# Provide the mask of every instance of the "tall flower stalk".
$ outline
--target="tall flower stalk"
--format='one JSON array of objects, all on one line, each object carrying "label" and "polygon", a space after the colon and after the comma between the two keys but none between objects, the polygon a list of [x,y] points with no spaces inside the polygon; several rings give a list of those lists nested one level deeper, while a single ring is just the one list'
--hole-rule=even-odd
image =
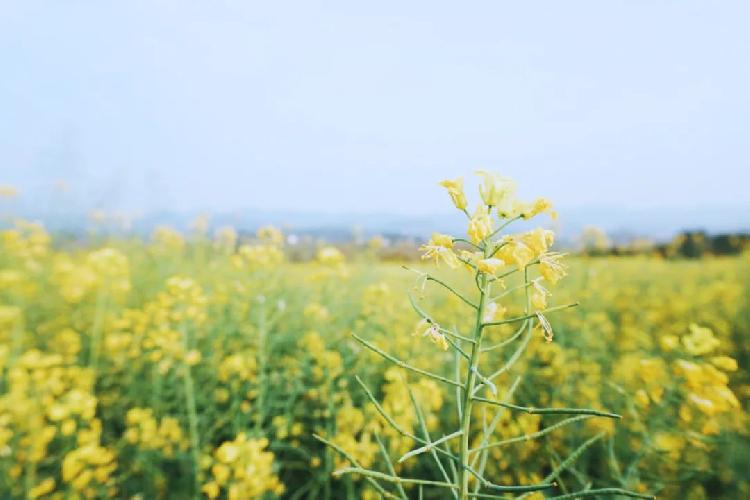
[{"label": "tall flower stalk", "polygon": [[[454,206],[468,217],[467,239],[436,233],[423,248],[423,258],[455,268],[465,268],[472,276],[475,287],[474,296],[468,296],[449,283],[431,274],[415,270],[420,288],[431,282],[455,296],[470,310],[473,328],[469,334],[444,328],[410,296],[411,302],[420,319],[415,334],[425,337],[444,350],[453,350],[455,357],[455,378],[414,366],[355,334],[354,339],[389,362],[415,374],[435,380],[454,389],[458,428],[433,441],[429,433],[418,400],[412,395],[411,399],[422,431],[420,436],[401,427],[381,406],[370,388],[357,376],[357,381],[383,420],[399,434],[412,439],[417,446],[396,460],[399,464],[426,453],[430,454],[442,476],[438,478],[404,477],[398,474],[385,447],[381,445],[386,471],[378,471],[360,466],[349,453],[322,437],[316,437],[333,448],[350,462],[351,466],[336,470],[335,475],[354,473],[361,475],[385,498],[407,498],[404,487],[423,489],[440,489],[457,500],[472,498],[500,498],[509,493],[527,495],[533,492],[554,492],[557,478],[589,447],[602,438],[602,434],[589,439],[556,465],[548,476],[536,484],[509,485],[494,483],[484,476],[489,451],[496,446],[538,438],[572,423],[589,418],[619,419],[620,415],[595,409],[522,406],[511,402],[521,381],[520,375],[501,395],[496,383],[499,376],[510,371],[526,350],[536,331],[550,343],[554,333],[547,316],[551,313],[574,307],[576,303],[548,306],[549,286],[553,286],[567,273],[562,254],[549,251],[555,237],[551,231],[540,228],[516,234],[503,234],[510,223],[546,212],[555,217],[550,204],[545,198],[525,204],[516,198],[514,181],[488,172],[479,172],[482,182],[479,190],[481,201],[473,213],[469,213],[462,179],[444,181],[440,184],[447,189]],[[566,415],[570,418],[549,425],[546,429],[535,434],[493,442],[493,436],[504,411],[544,415]],[[494,326],[519,324],[517,331],[498,343],[487,345],[486,332]],[[506,318],[503,303],[515,293],[523,293],[524,314]],[[500,349],[510,352],[504,365],[493,369],[482,364],[483,354]],[[621,495],[642,498],[652,497],[618,488],[605,488],[580,491],[581,496],[604,495]],[[480,406],[485,416],[488,410],[494,410],[494,417],[478,423],[474,413]],[[522,275],[522,284],[507,288],[505,281],[513,275]]]}]

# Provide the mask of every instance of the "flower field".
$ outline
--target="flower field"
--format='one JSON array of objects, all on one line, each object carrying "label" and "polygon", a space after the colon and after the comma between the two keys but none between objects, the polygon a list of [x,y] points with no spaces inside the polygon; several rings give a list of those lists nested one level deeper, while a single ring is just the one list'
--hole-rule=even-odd
[{"label": "flower field", "polygon": [[[666,498],[747,498],[750,494],[750,452],[747,411],[750,401],[750,261],[748,255],[680,261],[648,256],[616,257],[563,256],[547,250],[552,237],[534,230],[503,241],[504,249],[488,246],[493,224],[477,213],[469,216],[469,241],[436,234],[423,251],[442,263],[382,261],[374,248],[318,246],[309,259],[291,258],[282,233],[268,226],[245,238],[228,228],[184,235],[162,227],[148,239],[91,237],[84,244],[50,236],[40,225],[21,222],[0,233],[0,488],[3,498],[459,498],[560,498],[636,496]],[[462,209],[455,185],[446,184],[456,206]],[[532,253],[523,257],[519,241],[526,242]],[[482,344],[470,335],[477,322]],[[538,203],[529,217],[547,209]]]}]

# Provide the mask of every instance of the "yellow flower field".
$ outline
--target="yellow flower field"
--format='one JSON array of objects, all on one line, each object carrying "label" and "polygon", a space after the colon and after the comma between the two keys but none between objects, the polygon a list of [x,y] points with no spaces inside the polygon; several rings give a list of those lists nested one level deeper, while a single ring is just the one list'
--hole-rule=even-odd
[{"label": "yellow flower field", "polygon": [[[230,228],[184,235],[162,227],[149,240],[92,238],[85,244],[54,238],[38,225],[22,222],[0,234],[0,490],[3,498],[420,498],[487,497],[563,498],[655,495],[660,498],[745,498],[750,496],[750,448],[747,412],[750,401],[750,257],[667,260],[651,256],[586,258],[548,253],[551,236],[531,230],[501,249],[473,255],[494,228],[482,206],[468,218],[468,241],[436,234],[424,251],[437,262],[383,262],[372,248],[320,246],[309,259],[290,259],[282,233],[268,226],[250,237],[240,237]],[[482,358],[472,372],[468,353],[478,284],[481,290]],[[489,179],[481,193],[485,205],[501,210],[503,193]],[[445,181],[456,208],[468,210],[459,181]],[[529,217],[550,209],[542,200],[529,208]],[[468,375],[473,392],[467,401],[461,380]],[[517,485],[518,489],[492,490],[492,485]]]}]

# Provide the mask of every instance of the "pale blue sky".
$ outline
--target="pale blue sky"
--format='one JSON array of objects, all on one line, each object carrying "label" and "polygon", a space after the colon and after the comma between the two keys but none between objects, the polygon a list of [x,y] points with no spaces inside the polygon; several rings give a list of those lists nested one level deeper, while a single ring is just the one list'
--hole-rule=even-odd
[{"label": "pale blue sky", "polygon": [[223,211],[255,206],[273,210],[423,214],[447,210],[447,199],[435,183],[446,176],[469,175],[477,168],[491,169],[516,178],[527,196],[546,195],[562,206],[615,205],[629,208],[748,205],[750,114],[750,2],[726,1],[373,2],[125,1],[0,1],[0,182],[18,185],[27,202],[46,199],[55,180],[66,180],[75,203],[111,209],[203,209]]}]

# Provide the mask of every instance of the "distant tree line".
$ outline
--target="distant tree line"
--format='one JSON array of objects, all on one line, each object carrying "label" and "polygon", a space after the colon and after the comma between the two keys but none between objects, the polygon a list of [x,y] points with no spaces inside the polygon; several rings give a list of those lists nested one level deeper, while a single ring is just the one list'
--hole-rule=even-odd
[{"label": "distant tree line", "polygon": [[671,257],[698,258],[708,255],[737,255],[750,248],[750,233],[738,233],[720,234],[712,236],[703,231],[685,231],[676,236],[670,243],[659,245],[654,248],[664,256]]},{"label": "distant tree line", "polygon": [[627,244],[611,244],[604,234],[590,229],[584,236],[581,252],[586,255],[625,255],[656,254],[668,258],[688,258],[695,259],[708,256],[736,255],[750,249],[750,233],[733,233],[710,235],[704,231],[684,231],[675,236],[672,240],[666,243],[656,244],[646,239],[636,239]]}]

